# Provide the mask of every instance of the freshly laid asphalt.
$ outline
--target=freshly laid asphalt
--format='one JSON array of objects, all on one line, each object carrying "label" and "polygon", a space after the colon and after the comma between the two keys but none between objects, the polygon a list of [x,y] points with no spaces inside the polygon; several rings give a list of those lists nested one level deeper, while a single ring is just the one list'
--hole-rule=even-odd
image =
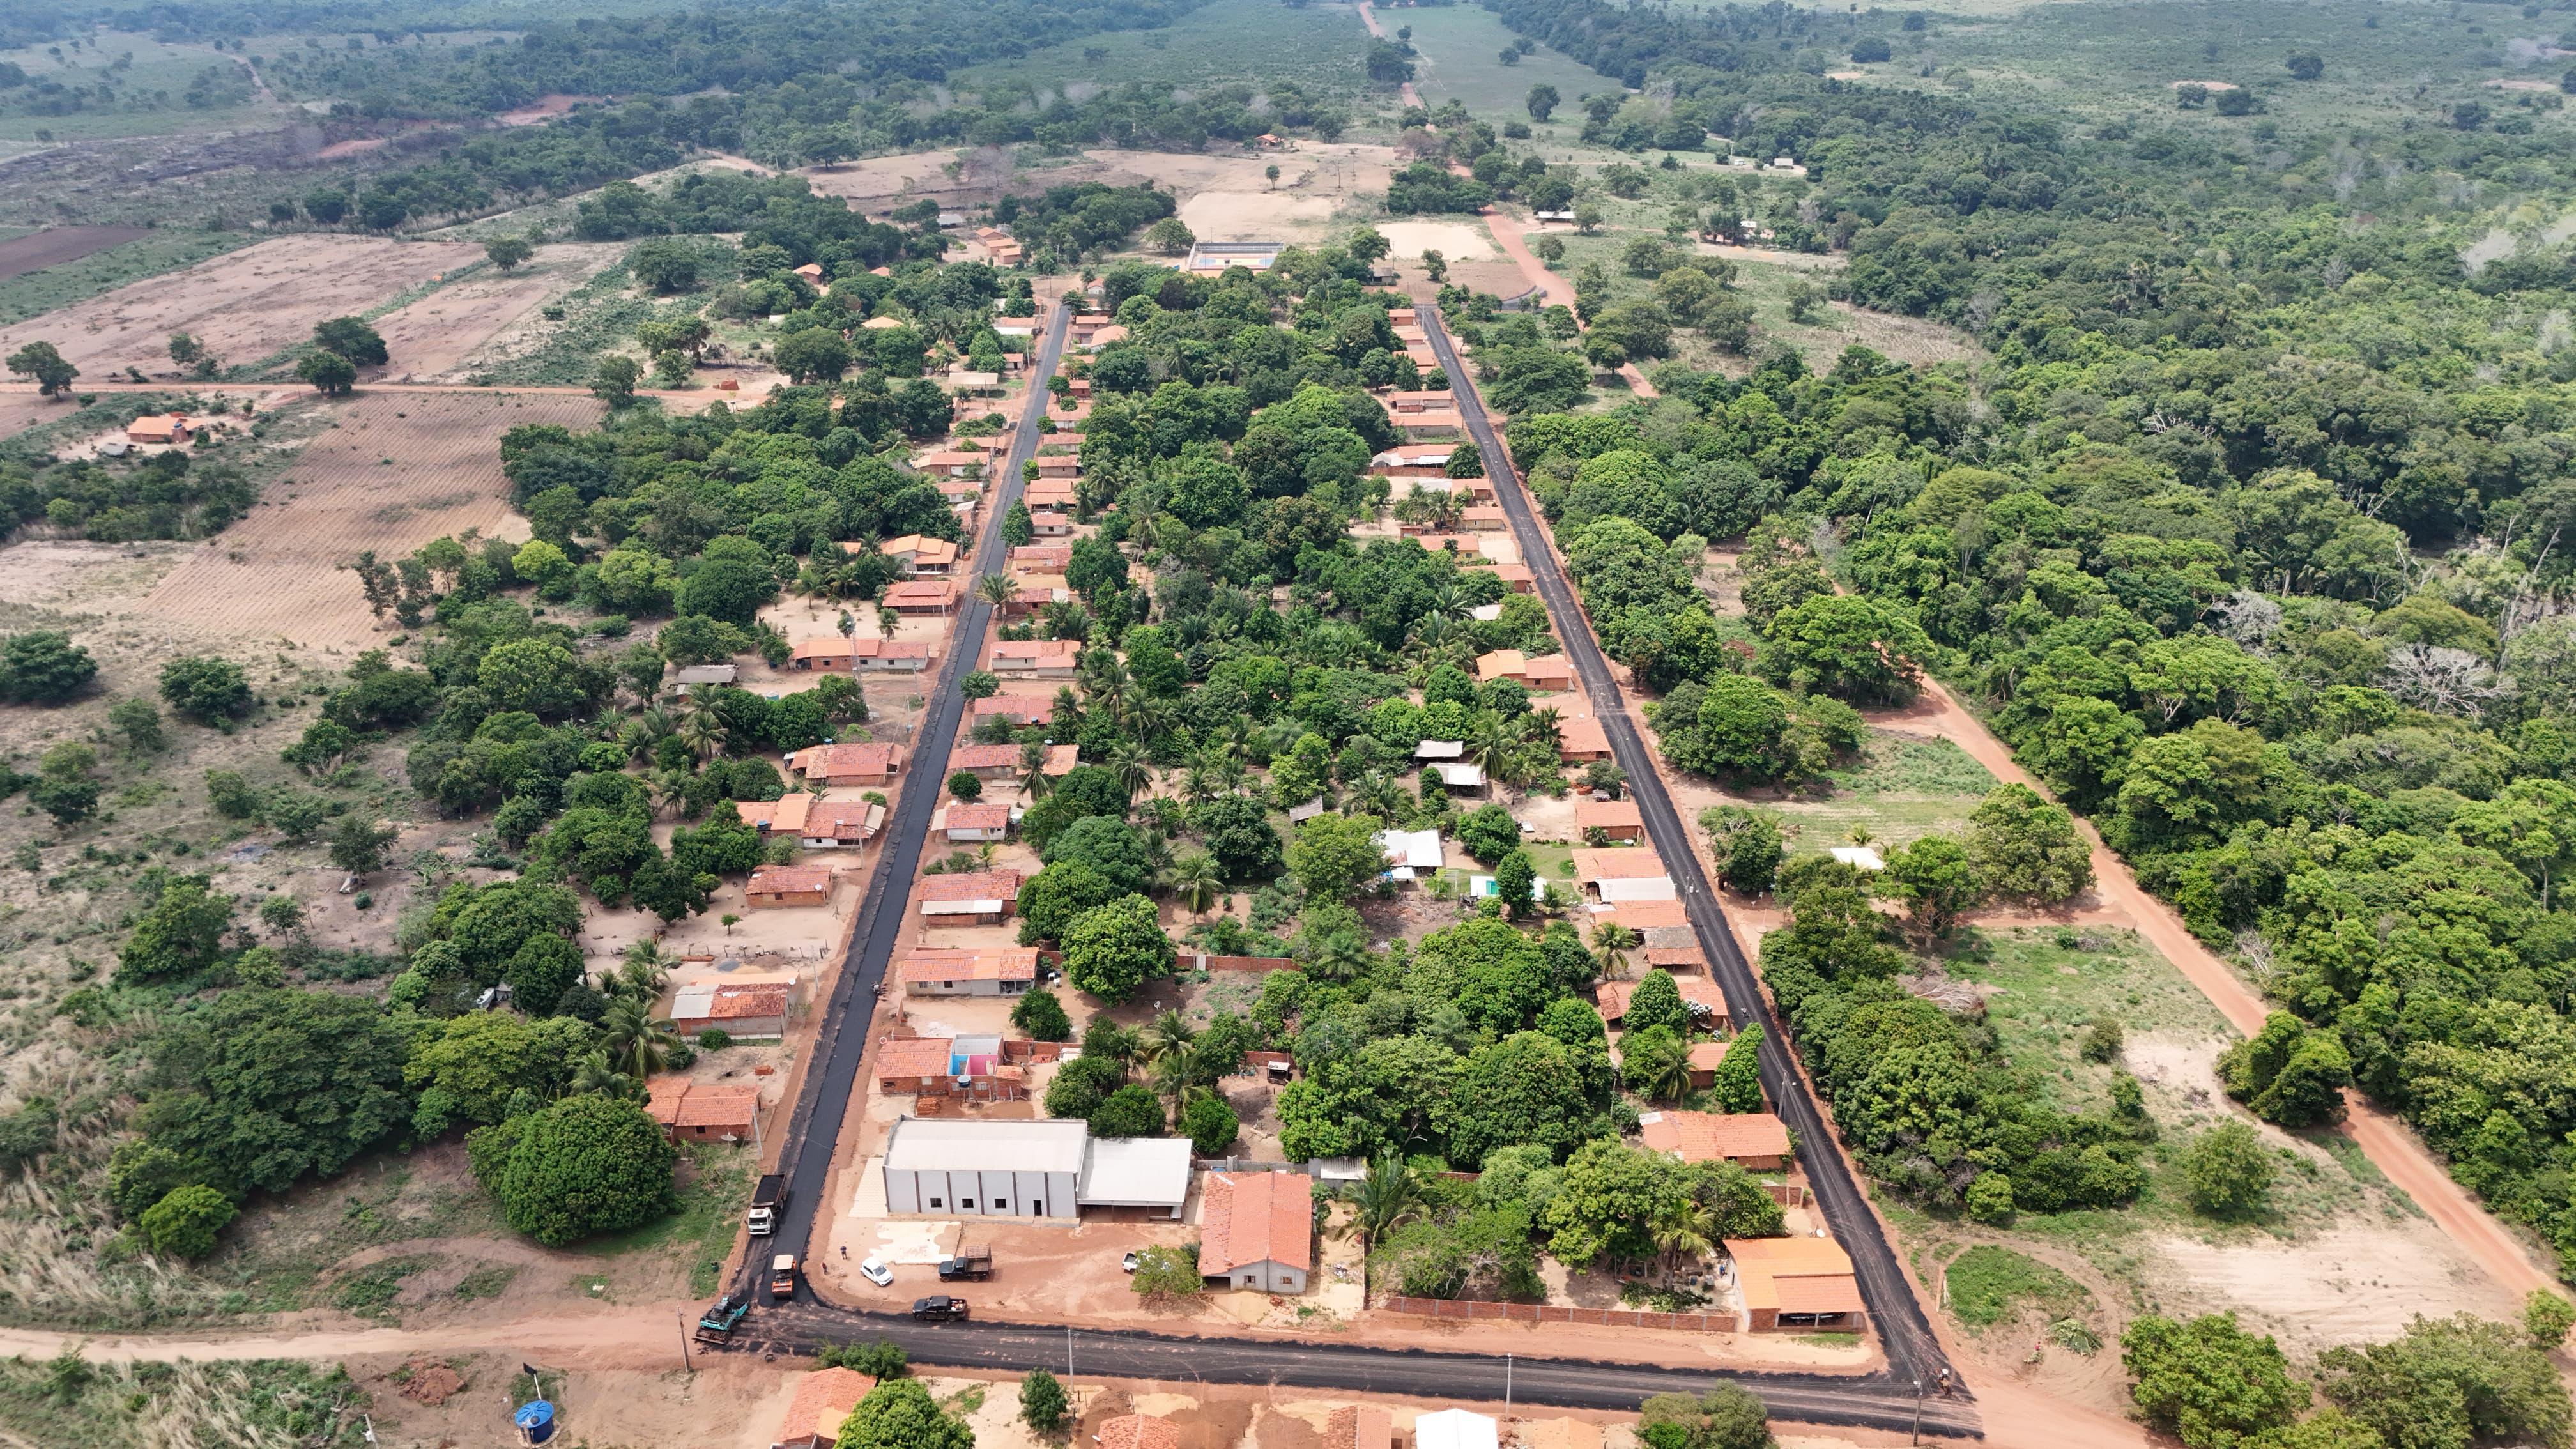
[{"label": "freshly laid asphalt", "polygon": [[[1007,1372],[1043,1367],[1073,1376],[1315,1388],[1443,1401],[1507,1402],[1628,1411],[1655,1393],[1700,1391],[1726,1380],[1754,1390],[1780,1419],[1982,1438],[1978,1415],[1952,1373],[1947,1394],[1934,1389],[1950,1367],[1877,1221],[1785,1054],[1784,1038],[1734,941],[1686,834],[1503,449],[1434,310],[1420,308],[1427,332],[1452,383],[1528,564],[1644,816],[1648,833],[1677,884],[1736,1021],[1766,1025],[1760,1072],[1778,1112],[1797,1132],[1816,1201],[1848,1252],[1885,1353],[1886,1368],[1864,1375],[1743,1371],[1366,1346],[1353,1343],[1073,1328],[981,1320],[934,1324],[832,1304],[805,1281],[792,1302],[772,1307],[758,1291],[769,1250],[813,1250],[824,1191],[866,1048],[874,998],[888,968],[938,792],[936,777],[960,726],[959,678],[971,667],[991,606],[970,594],[910,759],[932,775],[907,787],[892,820],[798,1100],[779,1166],[791,1189],[777,1236],[747,1252],[737,1286],[758,1305],[728,1351],[799,1355],[856,1339],[892,1339],[917,1363]],[[1021,468],[1039,442],[1032,408],[1016,432],[975,557],[997,557],[1000,520],[1021,493]],[[1037,397],[1060,360],[1069,316],[1061,307],[1051,319],[1029,385]]]}]

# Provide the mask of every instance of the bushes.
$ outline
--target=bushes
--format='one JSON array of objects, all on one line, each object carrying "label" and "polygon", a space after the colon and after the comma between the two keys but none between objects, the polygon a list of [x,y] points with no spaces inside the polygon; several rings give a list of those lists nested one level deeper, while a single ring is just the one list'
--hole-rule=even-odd
[{"label": "bushes", "polygon": [[466,1140],[475,1176],[496,1196],[508,1225],[545,1246],[558,1247],[596,1235],[639,1226],[673,1210],[677,1203],[671,1177],[677,1154],[658,1125],[634,1102],[592,1093],[568,1098],[537,1112],[472,1132]]},{"label": "bushes", "polygon": [[2184,1151],[2183,1162],[2193,1207],[2216,1217],[2234,1217],[2252,1214],[2263,1208],[2277,1171],[2272,1154],[2262,1143],[2253,1129],[2240,1122],[2225,1122],[2197,1136]]},{"label": "bushes", "polygon": [[223,727],[250,708],[252,697],[242,667],[222,659],[208,656],[185,656],[170,660],[159,672],[159,691],[164,701],[177,713],[200,724]]},{"label": "bushes", "polygon": [[2227,1050],[2218,1061],[2219,1074],[2230,1095],[2247,1103],[2258,1116],[2283,1126],[2301,1127],[2339,1120],[2344,1110],[2341,1089],[2353,1081],[2352,1062],[2338,1033],[2311,1028],[2288,1012],[2273,1012],[2258,1035]]},{"label": "bushes", "polygon": [[174,1188],[140,1216],[138,1227],[154,1253],[195,1260],[206,1256],[215,1249],[218,1232],[238,1215],[238,1207],[212,1187],[198,1184]]},{"label": "bushes", "polygon": [[72,698],[88,685],[98,671],[94,658],[61,631],[31,631],[0,639],[0,700],[16,703],[58,704]]}]

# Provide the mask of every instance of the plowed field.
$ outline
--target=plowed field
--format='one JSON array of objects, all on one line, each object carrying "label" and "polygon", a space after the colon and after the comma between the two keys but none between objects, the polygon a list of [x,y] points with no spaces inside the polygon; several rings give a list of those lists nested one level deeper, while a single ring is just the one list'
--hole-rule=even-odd
[{"label": "plowed field", "polygon": [[353,575],[340,567],[367,549],[387,558],[400,556],[437,537],[478,528],[485,536],[526,537],[526,523],[509,509],[496,447],[501,433],[520,423],[551,423],[587,429],[601,414],[598,402],[579,396],[503,394],[363,394],[334,408],[337,425],[306,445],[289,484],[276,485],[246,519],[206,543],[156,587],[145,608],[195,632],[339,651],[369,647],[382,636]]},{"label": "plowed field", "polygon": [[[172,332],[189,332],[229,364],[248,364],[308,339],[316,322],[362,312],[449,270],[481,258],[481,248],[457,243],[413,243],[344,235],[307,235],[270,240],[181,271],[132,284],[0,331],[0,354],[37,339],[52,341],[65,357],[94,379],[134,366],[149,372],[171,370],[166,341]],[[397,350],[393,368],[404,371],[405,359]]]}]

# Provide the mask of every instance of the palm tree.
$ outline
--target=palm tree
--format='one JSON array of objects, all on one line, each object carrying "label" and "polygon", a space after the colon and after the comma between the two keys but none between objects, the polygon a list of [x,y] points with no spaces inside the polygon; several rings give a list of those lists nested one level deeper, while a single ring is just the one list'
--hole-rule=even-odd
[{"label": "palm tree", "polygon": [[1650,1101],[1678,1105],[1688,1097],[1692,1087],[1687,1042],[1671,1054],[1649,1063],[1643,1086]]},{"label": "palm tree", "polygon": [[618,973],[611,983],[613,991],[646,1003],[656,1000],[668,982],[666,959],[657,940],[645,939],[631,944],[624,952]]},{"label": "palm tree", "polygon": [[897,616],[894,610],[880,600],[876,609],[876,623],[882,639],[892,640],[897,632]]},{"label": "palm tree", "polygon": [[1159,1063],[1166,1055],[1189,1046],[1195,1041],[1197,1034],[1177,1009],[1166,1009],[1138,1032],[1138,1059],[1150,1067]]},{"label": "palm tree", "polygon": [[[1421,1184],[1403,1157],[1392,1147],[1383,1150],[1373,1159],[1357,1190],[1356,1203],[1363,1240],[1363,1262],[1375,1243],[1418,1212],[1423,1204]],[[1364,1299],[1367,1292],[1364,1272]]]},{"label": "palm tree", "polygon": [[729,731],[712,710],[701,709],[690,712],[681,722],[677,731],[678,736],[700,762],[706,762],[723,753],[729,736]]},{"label": "palm tree", "polygon": [[1606,922],[1596,927],[1592,944],[1602,963],[1604,978],[1613,979],[1624,977],[1629,965],[1625,952],[1637,943],[1637,934],[1614,922]]},{"label": "palm tree", "polygon": [[1150,763],[1142,745],[1132,740],[1121,740],[1111,751],[1108,764],[1122,788],[1131,800],[1143,796],[1152,782]]},{"label": "palm tree", "polygon": [[1207,1088],[1198,1081],[1204,1052],[1194,1039],[1169,1048],[1152,1059],[1152,1073],[1157,1089],[1171,1101],[1171,1119],[1176,1132],[1190,1100],[1207,1092]]},{"label": "palm tree", "polygon": [[998,852],[998,845],[988,840],[979,846],[977,852],[978,865],[981,870],[990,871],[994,865]]},{"label": "palm tree", "polygon": [[1511,753],[1511,742],[1498,719],[1489,713],[1480,712],[1480,716],[1463,745],[1462,761],[1479,767],[1489,777],[1501,775]]},{"label": "palm tree", "polygon": [[1651,1223],[1650,1230],[1655,1246],[1665,1256],[1668,1273],[1685,1258],[1705,1256],[1714,1250],[1718,1223],[1711,1209],[1692,1198],[1680,1197],[1667,1202],[1656,1214]]},{"label": "palm tree", "polygon": [[1524,719],[1524,734],[1533,742],[1545,744],[1552,753],[1560,745],[1562,738],[1562,712],[1557,706],[1549,705],[1532,710]]},{"label": "palm tree", "polygon": [[1203,916],[1225,893],[1222,872],[1210,854],[1200,852],[1181,858],[1175,865],[1173,876],[1174,893],[1181,904],[1195,915]]},{"label": "palm tree", "polygon": [[1370,955],[1361,938],[1349,931],[1339,931],[1326,936],[1315,948],[1313,957],[1307,964],[1307,972],[1316,979],[1329,982],[1348,982],[1363,974],[1369,967]]},{"label": "palm tree", "polygon": [[640,1086],[634,1078],[618,1070],[606,1049],[595,1049],[579,1062],[567,1089],[569,1095],[601,1094],[616,1097],[637,1097],[643,1095]]},{"label": "palm tree", "polygon": [[665,1067],[668,1049],[680,1043],[672,1021],[650,1017],[648,1004],[630,997],[621,997],[610,1004],[601,1021],[604,1046],[616,1067],[640,1081]]},{"label": "palm tree", "polygon": [[618,742],[625,751],[629,762],[640,764],[650,759],[661,735],[643,717],[628,722],[618,734]]},{"label": "palm tree", "polygon": [[1211,767],[1209,754],[1201,752],[1186,771],[1182,788],[1183,797],[1192,805],[1203,805],[1215,799],[1219,794],[1214,771]]},{"label": "palm tree", "polygon": [[976,594],[998,610],[1008,604],[1016,591],[1008,578],[1004,574],[995,573],[982,576],[976,586]]},{"label": "palm tree", "polygon": [[1171,703],[1163,698],[1139,692],[1129,703],[1126,725],[1136,737],[1150,744],[1168,735],[1176,722]]},{"label": "palm tree", "polygon": [[1032,802],[1044,799],[1053,791],[1054,779],[1046,773],[1047,747],[1034,741],[1022,744],[1020,762],[1021,774],[1019,784],[1025,798]]}]

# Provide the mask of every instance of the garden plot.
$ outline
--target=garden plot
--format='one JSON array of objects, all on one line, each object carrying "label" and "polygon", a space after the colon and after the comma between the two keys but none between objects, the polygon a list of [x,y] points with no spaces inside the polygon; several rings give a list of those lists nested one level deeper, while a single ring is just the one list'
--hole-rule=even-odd
[{"label": "garden plot", "polygon": [[[452,243],[408,243],[376,238],[317,234],[272,240],[178,272],[126,286],[0,331],[0,353],[39,339],[49,341],[86,374],[96,379],[131,367],[168,371],[167,340],[172,333],[188,332],[231,365],[250,364],[304,342],[320,320],[362,312],[482,257],[478,247]],[[397,349],[393,365],[403,369],[407,361]]]},{"label": "garden plot", "polygon": [[437,537],[476,528],[488,536],[525,537],[526,523],[508,508],[497,452],[498,435],[519,423],[545,423],[587,429],[598,417],[599,404],[586,397],[478,393],[458,396],[362,395],[335,411],[335,424],[309,443],[290,483],[276,485],[247,518],[199,548],[191,559],[164,579],[147,601],[151,610],[199,633],[286,640],[312,649],[353,650],[371,646],[379,633],[353,577],[340,568],[364,549],[388,558],[403,555]]}]

